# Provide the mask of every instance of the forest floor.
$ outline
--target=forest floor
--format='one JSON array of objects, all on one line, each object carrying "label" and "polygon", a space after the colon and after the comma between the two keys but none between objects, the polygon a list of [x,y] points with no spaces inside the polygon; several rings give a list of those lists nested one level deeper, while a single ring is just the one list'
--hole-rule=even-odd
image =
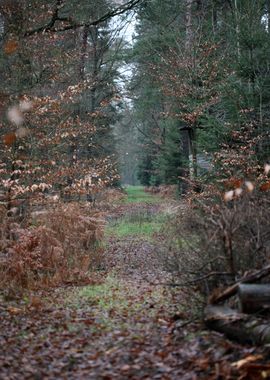
[{"label": "forest floor", "polygon": [[0,380],[23,379],[93,379],[97,380],[124,379],[160,379],[164,380],[189,379],[267,379],[269,373],[263,371],[261,366],[251,364],[264,358],[264,353],[258,349],[250,346],[241,346],[226,339],[221,335],[207,330],[199,323],[188,320],[187,313],[182,307],[178,289],[174,294],[167,286],[161,285],[168,280],[168,275],[163,268],[163,250],[156,236],[166,221],[169,207],[158,197],[143,193],[139,188],[129,192],[127,202],[117,205],[107,218],[108,222],[106,231],[105,260],[94,284],[81,287],[64,287],[42,293],[42,302],[27,308],[25,300],[9,302],[0,301]]}]

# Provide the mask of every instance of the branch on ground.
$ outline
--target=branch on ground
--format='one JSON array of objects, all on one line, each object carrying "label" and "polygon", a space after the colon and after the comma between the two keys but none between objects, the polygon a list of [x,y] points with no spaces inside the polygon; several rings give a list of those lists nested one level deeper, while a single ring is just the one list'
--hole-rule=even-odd
[{"label": "branch on ground", "polygon": [[227,288],[223,291],[218,293],[219,294],[214,294],[210,297],[209,302],[211,304],[217,304],[226,300],[236,294],[238,290],[239,285],[245,283],[250,283],[258,281],[263,278],[270,274],[270,265],[269,265],[257,271],[247,275],[243,277],[243,278],[233,285]]}]

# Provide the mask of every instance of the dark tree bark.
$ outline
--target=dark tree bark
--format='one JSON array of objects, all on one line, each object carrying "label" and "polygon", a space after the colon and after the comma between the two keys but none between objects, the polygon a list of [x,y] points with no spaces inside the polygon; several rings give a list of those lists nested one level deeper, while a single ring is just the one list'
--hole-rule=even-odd
[{"label": "dark tree bark", "polygon": [[244,277],[239,281],[233,285],[221,292],[211,297],[210,296],[209,303],[213,304],[217,304],[226,300],[236,294],[238,290],[239,285],[246,283],[250,283],[258,281],[267,276],[270,274],[270,265],[269,265],[259,270]]},{"label": "dark tree bark", "polygon": [[256,313],[270,308],[270,284],[240,284],[238,288],[238,292],[239,306],[241,312],[248,313]]},{"label": "dark tree bark", "polygon": [[270,343],[270,326],[269,322],[262,319],[258,319],[248,315],[240,313],[229,308],[228,307],[208,305],[205,310],[205,315],[204,320],[207,327],[214,330],[225,334],[229,338],[237,341],[241,343],[262,345]]},{"label": "dark tree bark", "polygon": [[87,44],[89,32],[89,26],[85,26],[83,27],[82,38],[81,57],[80,70],[80,78],[83,79],[85,78],[85,66],[87,55]]}]

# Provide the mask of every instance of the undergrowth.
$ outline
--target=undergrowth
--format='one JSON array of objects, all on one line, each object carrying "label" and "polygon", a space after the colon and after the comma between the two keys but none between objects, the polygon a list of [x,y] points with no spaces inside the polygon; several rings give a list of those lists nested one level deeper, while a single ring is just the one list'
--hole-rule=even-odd
[{"label": "undergrowth", "polygon": [[214,186],[203,194],[192,199],[186,210],[181,210],[167,226],[164,235],[164,260],[166,267],[172,274],[173,282],[177,288],[186,292],[188,305],[193,299],[198,307],[205,305],[208,298],[221,287],[228,286],[237,281],[247,273],[261,268],[268,265],[270,257],[270,247],[269,196],[267,192],[258,191],[254,186],[250,189],[246,186],[225,193],[214,191]]},{"label": "undergrowth", "polygon": [[60,203],[49,208],[40,214],[34,216],[27,227],[14,222],[2,223],[1,236],[2,234],[1,247],[0,274],[1,275],[0,288],[17,293],[24,289],[33,289],[46,286],[58,285],[62,283],[69,283],[85,281],[89,278],[89,270],[96,268],[102,260],[103,250],[99,244],[103,236],[104,220],[92,209],[83,207],[76,203],[64,204]]}]

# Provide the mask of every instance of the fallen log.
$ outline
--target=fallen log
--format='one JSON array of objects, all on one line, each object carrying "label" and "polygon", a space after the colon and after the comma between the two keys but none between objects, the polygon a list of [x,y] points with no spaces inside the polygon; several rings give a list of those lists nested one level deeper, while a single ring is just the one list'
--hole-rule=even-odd
[{"label": "fallen log", "polygon": [[213,294],[209,299],[209,303],[212,304],[217,304],[226,300],[236,294],[238,290],[239,285],[246,283],[250,283],[258,281],[263,278],[270,274],[270,265],[269,265],[257,271],[243,277],[243,278],[233,285],[227,288],[223,291],[217,294]]},{"label": "fallen log", "polygon": [[270,284],[240,284],[238,287],[238,291],[239,307],[240,311],[244,313],[256,313],[270,308]]},{"label": "fallen log", "polygon": [[226,306],[219,306],[209,305],[205,308],[204,315],[204,321],[207,327],[224,334],[229,338],[233,340],[236,340],[241,343],[248,344],[262,345],[270,343],[270,324],[266,321],[260,318],[255,318],[252,316],[238,312]]}]

